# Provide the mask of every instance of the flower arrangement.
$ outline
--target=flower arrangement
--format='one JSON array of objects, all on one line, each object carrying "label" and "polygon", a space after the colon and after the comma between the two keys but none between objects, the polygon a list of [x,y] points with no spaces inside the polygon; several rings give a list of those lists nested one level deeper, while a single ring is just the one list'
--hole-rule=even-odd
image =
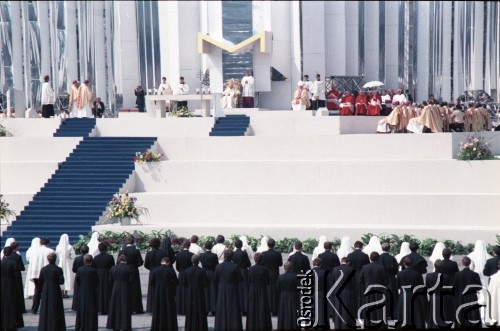
[{"label": "flower arrangement", "polygon": [[129,196],[128,191],[124,193],[115,194],[111,200],[108,204],[109,209],[107,214],[107,218],[113,220],[118,220],[121,224],[124,218],[132,218],[136,220],[138,224],[141,224],[139,217],[143,215],[149,215],[148,209],[144,207],[136,205],[137,197]]},{"label": "flower arrangement", "polygon": [[1,193],[0,196],[0,220],[5,220],[10,225],[9,218],[14,218],[17,216],[16,215],[15,211],[9,208],[9,203],[8,203],[3,199],[3,195]]},{"label": "flower arrangement", "polygon": [[465,141],[460,143],[460,149],[458,155],[458,160],[483,160],[492,158],[492,154],[489,143],[485,141],[484,137],[480,137],[479,135],[474,135],[466,137]]},{"label": "flower arrangement", "polygon": [[169,112],[169,116],[172,117],[200,117],[200,115],[196,115],[188,110],[188,108],[184,106],[180,106],[182,107],[178,107],[173,111]]},{"label": "flower arrangement", "polygon": [[139,163],[150,162],[157,162],[161,160],[161,159],[164,155],[160,153],[161,154],[152,153],[152,152],[148,150],[145,152],[136,152],[136,156],[134,157],[134,161]]}]

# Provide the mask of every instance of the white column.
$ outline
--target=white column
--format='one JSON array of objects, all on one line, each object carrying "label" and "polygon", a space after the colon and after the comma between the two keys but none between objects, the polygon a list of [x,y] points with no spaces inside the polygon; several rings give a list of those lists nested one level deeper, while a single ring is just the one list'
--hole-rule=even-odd
[{"label": "white column", "polygon": [[315,75],[318,73],[324,78],[326,68],[325,61],[325,2],[321,1],[302,1],[302,24],[303,64],[303,74],[308,74],[311,81],[315,81]]},{"label": "white column", "polygon": [[106,90],[106,69],[105,56],[104,19],[104,2],[96,1],[93,8],[94,22],[94,39],[95,45],[94,50],[95,54],[94,58],[95,60],[94,65],[95,77],[95,81],[91,83],[93,84],[95,88],[94,92],[96,97],[101,97],[102,101],[106,105],[108,105]]},{"label": "white column", "polygon": [[[47,75],[51,75],[50,63],[51,53],[49,21],[49,3],[45,1],[37,1],[38,15],[38,19],[40,30],[40,37],[41,55],[40,53],[41,64],[40,68],[42,77],[37,78],[43,82],[43,76]],[[53,86],[54,77],[50,77]]]},{"label": "white column", "polygon": [[136,98],[134,94],[135,87],[140,84],[139,67],[137,26],[136,25],[136,11],[135,2],[122,1],[114,3],[115,13],[114,19],[115,43],[114,47],[115,57],[115,77],[117,85],[117,93],[123,94],[123,108],[134,108]]},{"label": "white column", "polygon": [[444,1],[442,4],[443,25],[442,38],[442,59],[440,59],[441,63],[443,67],[443,72],[442,76],[443,81],[442,92],[441,96],[444,101],[451,101],[451,21],[452,13],[451,8],[452,3]]},{"label": "white column", "polygon": [[[400,86],[398,81],[399,75],[398,71],[399,67],[399,43],[404,41],[399,39],[399,2],[385,1],[385,74],[385,86],[389,88],[396,88]],[[407,88],[405,85],[403,88]]]},{"label": "white column", "polygon": [[298,81],[302,79],[301,64],[301,57],[302,51],[300,42],[301,38],[300,23],[300,9],[299,11],[300,2],[296,1],[291,3],[291,53],[290,51],[292,65],[291,80],[292,92],[294,90]]},{"label": "white column", "polygon": [[418,10],[417,50],[417,85],[415,99],[418,103],[428,98],[429,72],[429,47],[430,25],[429,18],[430,6],[429,2],[417,2]]},{"label": "white column", "polygon": [[365,4],[365,53],[365,81],[379,80],[379,1],[367,1]]},{"label": "white column", "polygon": [[464,77],[464,60],[463,53],[464,55],[463,41],[461,29],[465,6],[465,3],[462,1],[456,1],[455,4],[455,11],[454,15],[455,19],[454,30],[454,66],[453,79],[454,99],[456,100],[463,92],[465,88]]},{"label": "white column", "polygon": [[[222,39],[222,3],[219,1],[203,1],[200,5],[199,16],[200,14],[200,32],[213,36],[218,39]],[[223,83],[222,49],[212,46],[210,54],[199,54],[196,50],[196,52],[201,58],[201,69],[203,74],[207,68],[210,74],[210,85],[211,93],[222,93],[224,88]],[[195,88],[199,86],[199,81],[197,81],[196,86],[192,86],[194,92]]]},{"label": "white column", "polygon": [[[346,66],[345,71],[345,75],[350,76],[359,76],[359,1],[345,1],[345,14],[344,25],[337,27],[342,30],[329,30],[331,35],[337,34],[337,31],[344,31],[342,37],[345,42],[345,54],[344,54]],[[339,46],[334,44],[330,46],[337,50]],[[330,39],[327,39],[327,43],[330,43]],[[348,34],[344,32],[348,30]],[[345,36],[348,35],[348,38]]]},{"label": "white column", "polygon": [[474,21],[473,32],[472,52],[471,61],[471,89],[474,90],[483,89],[484,86],[483,81],[483,37],[484,17],[483,2],[473,2],[473,23]]},{"label": "white column", "polygon": [[[34,108],[34,105],[32,104],[31,91],[31,63],[29,54],[30,54],[32,46],[30,43],[30,38],[29,36],[30,26],[28,8],[28,2],[21,2],[21,8],[22,16],[21,18],[23,26],[23,54],[25,54],[23,61],[25,70],[24,77],[24,93],[26,107]],[[40,79],[40,77],[36,77],[36,79]]]},{"label": "white column", "polygon": [[[272,53],[261,53],[259,50],[259,44],[255,44],[253,48],[253,72],[255,80],[255,92],[266,92],[271,91],[271,79],[269,74],[273,55]],[[253,30],[253,34],[259,33],[263,31],[271,31],[271,2],[267,1],[254,1],[252,4]]]},{"label": "white column", "polygon": [[17,118],[21,118],[25,117],[25,108],[26,106],[24,94],[25,89],[23,73],[23,59],[25,54],[23,51],[22,32],[21,3],[18,1],[11,1],[11,17],[12,39],[12,59],[13,81],[13,88],[9,90],[11,100],[15,99],[15,115]]},{"label": "white column", "polygon": [[73,80],[78,80],[78,70],[77,39],[76,28],[77,24],[76,11],[76,2],[70,1],[65,1],[64,3],[65,9],[65,23],[66,43],[65,52],[67,67],[67,72],[68,91],[71,86]]},{"label": "white column", "polygon": [[327,57],[329,60],[326,65],[326,75],[342,76],[346,76],[347,58],[347,54],[349,54],[351,43],[346,43],[346,1],[330,1],[326,3],[327,12],[326,10],[326,18],[327,42],[326,49]]}]

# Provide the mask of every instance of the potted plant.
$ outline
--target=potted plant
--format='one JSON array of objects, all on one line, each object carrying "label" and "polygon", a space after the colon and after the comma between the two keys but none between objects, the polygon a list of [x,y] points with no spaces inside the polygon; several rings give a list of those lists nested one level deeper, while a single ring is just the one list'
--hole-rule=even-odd
[{"label": "potted plant", "polygon": [[493,157],[492,153],[489,146],[489,143],[485,141],[484,137],[479,137],[481,136],[477,135],[471,135],[466,137],[465,141],[460,143],[460,149],[458,155],[458,160],[483,160],[492,159]]},{"label": "potted plant", "polygon": [[140,216],[145,215],[149,215],[149,212],[147,208],[140,206],[136,204],[138,198],[129,195],[127,191],[123,193],[118,193],[114,195],[110,202],[108,202],[108,206],[107,219],[111,220],[113,223],[118,222],[122,225],[131,225],[131,219],[135,219],[138,224],[142,224],[139,219]]},{"label": "potted plant", "polygon": [[9,208],[9,203],[8,203],[3,199],[3,195],[1,193],[0,195],[0,219],[3,223],[4,220],[7,224],[10,224],[9,219],[10,218],[14,218],[17,216],[16,215],[15,211]]},{"label": "potted plant", "polygon": [[10,135],[10,133],[4,125],[0,123],[0,137],[5,137],[9,135]]}]

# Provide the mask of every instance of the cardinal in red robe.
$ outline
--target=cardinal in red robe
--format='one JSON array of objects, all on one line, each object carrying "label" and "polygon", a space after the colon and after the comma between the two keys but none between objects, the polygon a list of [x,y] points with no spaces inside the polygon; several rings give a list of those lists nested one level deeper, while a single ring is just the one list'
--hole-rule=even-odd
[{"label": "cardinal in red robe", "polygon": [[362,115],[362,116],[366,115],[367,111],[368,99],[367,97],[362,90],[360,90],[358,96],[356,97],[355,104],[355,115],[358,116]]},{"label": "cardinal in red robe", "polygon": [[378,94],[377,92],[372,92],[372,95],[371,95],[369,100],[368,101],[367,111],[366,115],[369,116],[378,116],[380,115],[381,107],[381,98]]},{"label": "cardinal in red robe", "polygon": [[341,101],[341,105],[340,114],[342,116],[350,116],[354,114],[354,108],[355,100],[353,96],[351,95],[350,91],[345,91],[344,96]]}]

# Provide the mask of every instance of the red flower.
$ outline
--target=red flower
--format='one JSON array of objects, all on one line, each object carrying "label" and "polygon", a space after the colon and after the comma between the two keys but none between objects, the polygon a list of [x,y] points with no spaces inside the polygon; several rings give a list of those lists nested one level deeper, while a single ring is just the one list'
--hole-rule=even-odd
[{"label": "red flower", "polygon": [[134,157],[134,161],[138,161],[138,157]]}]

